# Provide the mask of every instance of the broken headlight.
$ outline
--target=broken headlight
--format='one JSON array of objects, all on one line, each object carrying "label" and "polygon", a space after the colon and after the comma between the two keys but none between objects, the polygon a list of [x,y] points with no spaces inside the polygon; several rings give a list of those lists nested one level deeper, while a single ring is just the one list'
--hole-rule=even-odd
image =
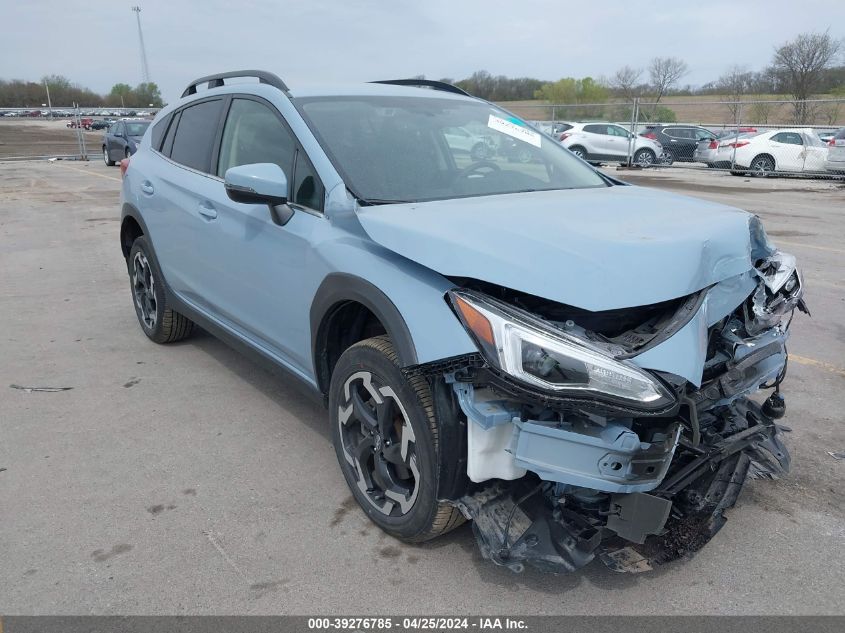
[{"label": "broken headlight", "polygon": [[645,410],[663,409],[675,402],[675,396],[657,377],[631,363],[614,359],[610,352],[579,336],[548,324],[528,313],[478,293],[455,289],[449,293],[450,300],[463,324],[471,334],[489,363],[498,369],[526,384],[564,396],[596,398],[629,407]]},{"label": "broken headlight", "polygon": [[761,282],[744,305],[746,328],[750,335],[755,335],[767,329],[780,325],[789,318],[796,307],[803,312],[809,313],[803,299],[803,278],[796,265],[796,260],[793,255],[777,251],[755,265]]}]

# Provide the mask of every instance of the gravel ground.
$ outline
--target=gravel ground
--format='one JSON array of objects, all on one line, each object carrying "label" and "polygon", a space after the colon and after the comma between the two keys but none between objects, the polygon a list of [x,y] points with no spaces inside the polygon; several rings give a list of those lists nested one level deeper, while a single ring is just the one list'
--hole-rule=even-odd
[{"label": "gravel ground", "polygon": [[[621,177],[743,207],[762,216],[774,241],[798,255],[807,279],[807,299],[814,317],[795,317],[789,375],[785,387],[794,471],[784,480],[751,482],[721,533],[692,560],[673,563],[638,576],[615,574],[597,563],[573,575],[515,574],[481,560],[468,525],[428,545],[410,547],[393,540],[367,521],[354,504],[337,467],[323,409],[207,334],[173,346],[154,346],[141,334],[131,305],[125,267],[117,244],[119,171],[98,163],[0,163],[0,351],[0,570],[0,614],[268,614],[359,613],[656,614],[843,614],[845,577],[845,462],[827,454],[845,449],[842,413],[845,407],[845,195],[840,185],[793,180],[757,180],[673,169],[650,172],[613,172]],[[73,387],[61,392],[28,392],[11,386]]]},{"label": "gravel ground", "polygon": [[[0,119],[0,160],[21,157],[38,157],[62,155],[77,155],[81,152],[76,129],[66,128],[67,120],[37,120],[28,121]],[[89,155],[97,158],[101,153],[103,131],[83,131],[84,139]]]}]

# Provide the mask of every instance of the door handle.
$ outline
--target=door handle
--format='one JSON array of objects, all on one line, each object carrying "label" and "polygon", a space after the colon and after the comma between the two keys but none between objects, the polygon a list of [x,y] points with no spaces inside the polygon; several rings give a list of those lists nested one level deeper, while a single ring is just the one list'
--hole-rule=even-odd
[{"label": "door handle", "polygon": [[670,139],[670,142],[673,143],[677,143],[677,140],[674,139]]},{"label": "door handle", "polygon": [[143,193],[149,195],[154,195],[154,188],[151,182],[146,180],[141,183],[140,188]]},{"label": "door handle", "polygon": [[217,219],[218,214],[215,208],[209,203],[200,202],[198,206],[198,210],[199,214],[209,220]]}]

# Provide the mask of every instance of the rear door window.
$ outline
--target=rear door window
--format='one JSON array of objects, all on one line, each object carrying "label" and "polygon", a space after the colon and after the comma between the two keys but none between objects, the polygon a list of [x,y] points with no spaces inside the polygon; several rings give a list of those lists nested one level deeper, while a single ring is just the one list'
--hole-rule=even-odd
[{"label": "rear door window", "polygon": [[591,124],[589,125],[585,125],[583,129],[585,133],[586,132],[607,135],[607,126],[603,124],[599,125],[600,124]]},{"label": "rear door window", "polygon": [[778,142],[787,144],[802,145],[802,147],[804,143],[800,134],[791,132],[783,132],[777,134],[770,139],[774,142]]},{"label": "rear door window", "polygon": [[215,139],[217,135],[218,125],[223,103],[222,99],[216,99],[198,103],[183,109],[175,134],[170,155],[171,159],[181,164],[205,173],[211,173],[211,158]]},{"label": "rear door window", "polygon": [[165,133],[172,118],[172,114],[171,114],[152,125],[151,140],[151,146],[156,150],[160,150]]}]

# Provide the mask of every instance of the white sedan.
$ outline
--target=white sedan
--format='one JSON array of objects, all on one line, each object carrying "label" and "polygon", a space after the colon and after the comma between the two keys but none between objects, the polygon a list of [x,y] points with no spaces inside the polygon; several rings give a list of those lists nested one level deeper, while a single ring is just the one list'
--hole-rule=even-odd
[{"label": "white sedan", "polygon": [[829,149],[812,129],[783,129],[748,135],[727,143],[726,159],[734,165],[733,174],[738,175],[749,173],[756,175],[765,175],[775,172],[824,172]]}]

